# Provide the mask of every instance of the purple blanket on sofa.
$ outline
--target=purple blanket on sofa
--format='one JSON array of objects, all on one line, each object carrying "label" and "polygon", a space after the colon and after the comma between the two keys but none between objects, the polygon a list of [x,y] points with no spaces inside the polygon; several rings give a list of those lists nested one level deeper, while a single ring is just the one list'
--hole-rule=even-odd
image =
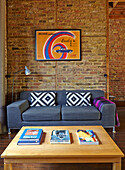
[{"label": "purple blanket on sofa", "polygon": [[[104,97],[97,97],[99,98],[94,98],[93,103],[93,105],[97,108],[98,108],[99,111],[101,111],[102,106],[105,104],[115,104],[115,103],[109,100]],[[120,125],[120,124],[117,111],[116,110],[116,115],[115,113],[116,119],[115,118],[116,121],[116,127],[119,127]]]}]

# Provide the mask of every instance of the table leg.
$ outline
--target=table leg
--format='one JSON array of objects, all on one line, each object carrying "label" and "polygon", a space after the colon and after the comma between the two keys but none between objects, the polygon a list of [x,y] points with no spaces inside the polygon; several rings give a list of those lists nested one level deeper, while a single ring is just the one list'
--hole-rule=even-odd
[{"label": "table leg", "polygon": [[12,164],[10,164],[4,163],[4,170],[12,170]]},{"label": "table leg", "polygon": [[113,170],[121,170],[121,162],[116,162],[118,163],[113,163]]}]

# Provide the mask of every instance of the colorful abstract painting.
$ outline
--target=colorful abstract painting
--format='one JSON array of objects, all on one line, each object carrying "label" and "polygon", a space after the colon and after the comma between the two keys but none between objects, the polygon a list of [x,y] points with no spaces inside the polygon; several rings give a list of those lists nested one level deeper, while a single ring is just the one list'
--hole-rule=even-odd
[{"label": "colorful abstract painting", "polygon": [[80,60],[80,53],[81,49],[80,44],[81,31],[79,30],[36,30],[35,37],[35,48],[36,46],[35,56],[36,60]]}]

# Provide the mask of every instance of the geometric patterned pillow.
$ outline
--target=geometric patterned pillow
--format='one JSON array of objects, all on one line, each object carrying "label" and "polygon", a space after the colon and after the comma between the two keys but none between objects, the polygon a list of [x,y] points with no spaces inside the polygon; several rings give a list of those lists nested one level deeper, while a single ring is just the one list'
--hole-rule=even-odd
[{"label": "geometric patterned pillow", "polygon": [[91,98],[92,96],[90,92],[79,92],[81,93],[75,92],[66,92],[66,106],[91,106]]},{"label": "geometric patterned pillow", "polygon": [[30,106],[32,107],[37,106],[55,106],[56,105],[55,102],[55,96],[56,96],[55,92],[31,92],[30,94],[31,102]]}]

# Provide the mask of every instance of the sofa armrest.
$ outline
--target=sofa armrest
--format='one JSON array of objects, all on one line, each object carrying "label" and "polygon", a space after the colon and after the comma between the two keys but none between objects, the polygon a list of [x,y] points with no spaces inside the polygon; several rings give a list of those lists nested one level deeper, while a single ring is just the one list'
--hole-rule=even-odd
[{"label": "sofa armrest", "polygon": [[115,116],[116,112],[115,114],[116,110],[116,105],[114,104],[104,104],[101,109],[100,111],[101,113],[102,121],[102,125],[105,126],[115,126]]},{"label": "sofa armrest", "polygon": [[8,128],[21,128],[21,121],[22,123],[21,115],[25,110],[29,108],[29,104],[28,100],[22,100],[14,102],[13,103],[7,106],[7,118]]},{"label": "sofa armrest", "polygon": [[106,127],[107,126],[108,128],[108,126],[110,127],[115,126],[115,120],[116,114],[115,116],[116,112],[116,104],[111,101],[106,99],[107,98],[101,97],[99,98],[97,98],[93,100],[93,105],[100,111],[101,115],[101,117],[102,125]]}]

